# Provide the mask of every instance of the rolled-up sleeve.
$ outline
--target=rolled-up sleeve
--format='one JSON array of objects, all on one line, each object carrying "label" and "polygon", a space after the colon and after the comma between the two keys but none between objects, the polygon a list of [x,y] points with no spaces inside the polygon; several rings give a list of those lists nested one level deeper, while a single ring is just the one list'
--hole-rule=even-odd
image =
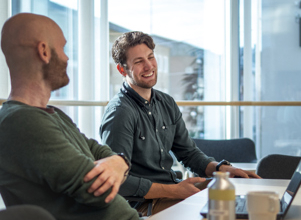
[{"label": "rolled-up sleeve", "polygon": [[143,197],[146,195],[150,188],[152,184],[152,183],[150,180],[143,178],[136,177],[131,175],[129,175],[127,179],[120,188],[120,189],[119,193],[123,196],[132,196]]}]

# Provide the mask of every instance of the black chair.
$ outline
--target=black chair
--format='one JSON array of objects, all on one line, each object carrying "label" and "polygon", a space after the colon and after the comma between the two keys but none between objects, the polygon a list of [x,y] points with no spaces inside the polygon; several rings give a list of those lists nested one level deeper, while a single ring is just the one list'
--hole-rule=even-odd
[{"label": "black chair", "polygon": [[292,176],[301,159],[301,157],[297,156],[292,156],[276,154],[273,154],[266,156],[260,160],[257,166],[256,172],[260,177],[268,179],[291,179]]},{"label": "black chair", "polygon": [[236,163],[253,163],[257,162],[257,159],[255,145],[253,141],[251,139],[247,138],[241,138],[237,139],[215,140],[197,139],[193,139],[199,149],[207,155],[215,158],[216,161],[220,161],[223,159],[225,159],[231,162]]},{"label": "black chair", "polygon": [[0,210],[0,219],[3,220],[55,220],[55,219],[49,212],[42,208],[38,206],[32,205],[17,205],[15,206],[11,206],[6,208],[8,209]]}]

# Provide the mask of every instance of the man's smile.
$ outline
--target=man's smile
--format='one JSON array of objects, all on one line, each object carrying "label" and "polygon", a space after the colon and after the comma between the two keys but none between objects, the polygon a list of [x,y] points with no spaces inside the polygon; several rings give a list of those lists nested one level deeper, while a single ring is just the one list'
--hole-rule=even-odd
[{"label": "man's smile", "polygon": [[145,74],[141,76],[146,78],[149,77],[150,77],[154,75],[154,71],[150,72],[149,74]]}]

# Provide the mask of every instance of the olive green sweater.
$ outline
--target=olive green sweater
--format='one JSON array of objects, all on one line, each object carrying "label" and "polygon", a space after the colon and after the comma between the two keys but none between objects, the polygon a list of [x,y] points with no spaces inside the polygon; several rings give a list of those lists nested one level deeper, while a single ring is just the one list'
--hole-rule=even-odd
[{"label": "olive green sweater", "polygon": [[92,220],[139,219],[138,214],[121,196],[117,195],[111,203],[107,204],[104,201],[109,191],[98,197],[86,192],[93,181],[86,183],[83,180],[84,176],[94,167],[93,161],[110,156],[114,154],[110,148],[105,145],[101,146],[94,139],[89,139],[83,135],[69,117],[57,108],[50,106],[45,110],[30,106],[14,101],[7,101],[3,105],[0,111],[0,185],[6,205],[29,204],[39,205],[53,214],[56,219],[61,220],[73,219]]}]

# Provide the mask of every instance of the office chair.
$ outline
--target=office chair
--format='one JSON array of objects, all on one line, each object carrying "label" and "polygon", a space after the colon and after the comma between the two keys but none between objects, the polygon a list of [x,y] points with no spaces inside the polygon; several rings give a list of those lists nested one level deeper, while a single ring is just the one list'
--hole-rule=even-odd
[{"label": "office chair", "polygon": [[3,220],[55,220],[55,219],[49,212],[42,208],[38,206],[32,205],[18,205],[14,206],[10,206],[3,210],[0,210],[0,219]]},{"label": "office chair", "polygon": [[299,156],[292,156],[276,154],[272,154],[266,156],[260,160],[257,166],[256,172],[260,177],[268,179],[291,179],[292,175],[293,175],[298,164],[301,159],[301,157]]},{"label": "office chair", "polygon": [[251,139],[247,138],[232,139],[222,140],[215,140],[197,139],[193,138],[193,140],[196,144],[199,149],[207,155],[215,158],[216,161],[220,161],[224,159],[228,160],[229,162],[238,163],[252,163],[257,162],[257,159],[255,145],[253,141]]}]

